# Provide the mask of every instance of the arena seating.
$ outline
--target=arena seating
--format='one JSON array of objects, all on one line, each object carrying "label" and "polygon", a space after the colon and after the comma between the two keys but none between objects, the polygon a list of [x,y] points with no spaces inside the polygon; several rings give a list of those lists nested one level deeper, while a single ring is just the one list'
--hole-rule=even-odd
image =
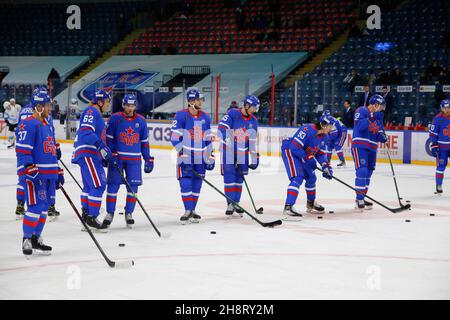
[{"label": "arena seating", "polygon": [[[381,30],[371,30],[369,35],[349,39],[341,48],[309,74],[307,73],[299,83],[299,122],[310,121],[316,116],[315,108],[318,104],[334,111],[342,110],[343,101],[347,99],[353,101],[353,106],[357,107],[358,93],[352,93],[348,91],[348,85],[342,81],[355,68],[362,78],[367,79],[369,73],[373,73],[378,77],[383,68],[388,71],[399,68],[404,75],[400,85],[414,85],[413,92],[396,93],[396,85],[390,87],[395,98],[394,110],[392,117],[394,122],[401,123],[406,116],[412,116],[414,122],[422,122],[426,125],[437,112],[435,94],[431,93],[417,92],[416,87],[421,75],[433,60],[437,60],[441,66],[450,67],[450,52],[443,44],[445,38],[450,27],[450,22],[448,18],[450,11],[449,3],[445,1],[439,1],[413,0],[399,11],[383,13]],[[289,87],[281,92],[276,98],[279,104],[283,106],[292,107],[294,102],[294,87]],[[387,53],[381,53],[373,49],[377,42],[390,42],[394,44],[393,49]],[[422,85],[434,85],[438,79],[431,79]],[[370,92],[374,92],[376,84],[373,84]],[[367,83],[364,79],[359,85]]]},{"label": "arena seating", "polygon": [[87,3],[79,4],[81,11],[81,30],[69,30],[66,26],[66,21],[69,16],[66,12],[68,4],[2,4],[0,15],[1,32],[0,37],[0,56],[54,56],[77,55],[88,55],[92,58],[96,57],[119,41],[126,30],[126,23],[139,9],[143,2],[124,2],[113,3]]},{"label": "arena seating", "polygon": [[[191,0],[192,13],[188,13],[186,18],[181,17],[171,20],[157,22],[155,26],[150,28],[126,48],[121,51],[122,54],[150,54],[152,45],[158,46],[162,54],[171,53],[170,46],[179,54],[195,54],[246,53],[261,52],[314,51],[318,50],[336,36],[346,29],[353,20],[352,9],[356,1],[350,0],[341,1],[333,0],[303,0],[299,1],[295,0],[280,1],[278,11],[274,19],[278,21],[278,41],[265,39],[261,41],[255,40],[259,32],[253,24],[261,13],[269,20],[272,13],[269,1],[255,0],[249,0],[244,7],[245,17],[244,27],[239,28],[236,18],[236,7],[229,7],[224,0]],[[269,27],[264,33],[268,33],[273,29]]]}]

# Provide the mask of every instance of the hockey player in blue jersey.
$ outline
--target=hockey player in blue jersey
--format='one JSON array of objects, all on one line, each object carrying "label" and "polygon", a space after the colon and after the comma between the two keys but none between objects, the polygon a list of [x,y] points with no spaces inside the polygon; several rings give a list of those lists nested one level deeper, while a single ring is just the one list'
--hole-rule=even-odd
[{"label": "hockey player in blue jersey", "polygon": [[83,110],[80,119],[80,124],[76,136],[74,144],[74,149],[72,157],[72,162],[80,165],[83,187],[81,195],[82,216],[87,225],[97,230],[105,229],[101,222],[99,222],[97,218],[100,212],[102,197],[106,187],[106,175],[103,167],[111,157],[111,152],[106,143],[106,129],[105,122],[101,113],[109,111],[110,96],[105,90],[97,90],[88,107]]},{"label": "hockey player in blue jersey", "polygon": [[[244,99],[242,108],[231,108],[219,123],[218,128],[221,157],[221,173],[224,178],[224,191],[227,196],[237,203],[239,203],[241,197],[243,180],[243,176],[248,174],[248,168],[255,170],[259,164],[259,155],[257,151],[257,138],[258,122],[256,118],[253,114],[259,110],[260,102],[257,97],[250,95]],[[227,204],[226,215],[231,215],[235,212],[242,216],[243,212],[227,199]]]},{"label": "hockey player in blue jersey", "polygon": [[[330,163],[333,151],[336,150],[338,157],[340,161],[336,166],[338,168],[345,168],[346,164],[343,151],[342,149],[347,137],[347,127],[339,120],[333,117],[332,116],[332,121],[334,126],[332,130],[329,134],[329,138],[328,151],[327,158]],[[331,118],[331,114],[328,110],[323,113],[327,113]]]},{"label": "hockey player in blue jersey", "polygon": [[63,175],[63,171],[58,167],[55,140],[52,132],[46,120],[50,111],[50,98],[47,94],[39,93],[33,96],[32,102],[34,109],[34,114],[21,122],[16,132],[17,143],[16,148],[18,170],[19,180],[24,181],[25,189],[25,197],[27,204],[27,210],[23,219],[23,235],[22,250],[24,255],[29,255],[33,254],[33,250],[39,252],[46,254],[50,254],[52,248],[43,243],[43,239],[41,235],[46,221],[48,208],[50,204],[49,199],[50,189],[61,186],[64,182]]},{"label": "hockey player in blue jersey", "polygon": [[369,187],[372,174],[375,169],[378,143],[386,143],[388,139],[384,131],[383,124],[383,111],[386,104],[384,98],[380,95],[376,94],[370,98],[369,105],[358,108],[355,112],[354,119],[354,126],[352,140],[352,153],[355,165],[356,175],[355,181],[356,197],[356,208],[360,210],[371,210],[374,204],[364,199]]},{"label": "hockey player in blue jersey", "polygon": [[[122,102],[123,112],[114,113],[109,120],[106,133],[106,142],[112,153],[108,166],[107,183],[107,214],[103,222],[104,227],[109,227],[113,219],[116,207],[117,193],[120,187],[123,183],[121,176],[117,170],[116,165],[120,167],[124,174],[134,193],[137,194],[138,190],[138,186],[142,184],[142,176],[141,159],[144,159],[144,172],[148,173],[152,172],[154,164],[154,158],[150,156],[147,124],[144,117],[136,113],[137,103],[137,97],[133,94],[125,94]],[[136,199],[130,189],[128,190],[125,209],[125,219],[127,225],[130,229],[135,222],[132,216],[136,203]]]},{"label": "hockey player in blue jersey", "polygon": [[283,212],[286,218],[290,216],[297,217],[303,216],[293,207],[296,202],[301,184],[305,181],[305,188],[307,196],[306,211],[309,213],[324,213],[324,207],[320,205],[315,201],[316,197],[316,184],[317,178],[315,174],[316,165],[317,161],[323,170],[323,178],[332,179],[333,171],[328,161],[327,156],[328,134],[333,128],[333,120],[331,116],[323,114],[320,118],[318,123],[312,124],[306,124],[300,127],[293,137],[288,139],[283,140],[281,149],[282,157],[290,182],[287,191],[287,195]]},{"label": "hockey player in blue jersey", "polygon": [[448,163],[448,160],[450,156],[450,99],[441,100],[440,106],[441,112],[434,117],[429,132],[431,143],[431,151],[434,157],[436,157],[436,170],[435,174],[436,186],[436,194],[442,194],[443,190],[442,186],[444,177],[444,172]]},{"label": "hockey player in blue jersey", "polygon": [[[16,218],[20,220],[23,216],[25,210],[24,206],[25,200],[25,188],[24,181],[19,179],[16,192],[17,205],[16,210]],[[34,89],[29,103],[22,108],[19,115],[19,126],[21,121],[29,117],[33,116],[34,110],[32,102],[33,100],[33,96],[39,93],[47,94],[47,90],[45,86],[39,86]],[[60,214],[55,208],[55,193],[50,194],[50,206],[48,210],[48,217],[56,218]],[[55,131],[52,118],[50,112],[47,118],[47,121],[54,136],[55,142]],[[59,143],[56,143],[57,153],[57,159],[59,160],[61,157],[61,153]],[[55,188],[50,188],[50,192],[55,192]]]},{"label": "hockey player in blue jersey", "polygon": [[180,219],[180,223],[185,224],[191,222],[198,223],[201,218],[195,211],[199,197],[202,184],[202,180],[193,173],[193,169],[201,176],[205,175],[206,170],[213,170],[215,165],[212,142],[213,136],[210,126],[210,116],[201,109],[202,101],[200,98],[200,92],[196,89],[191,89],[187,91],[187,97],[188,107],[176,113],[171,130],[171,142],[177,152],[177,162],[176,169],[181,191],[181,195],[185,210],[184,214]]}]

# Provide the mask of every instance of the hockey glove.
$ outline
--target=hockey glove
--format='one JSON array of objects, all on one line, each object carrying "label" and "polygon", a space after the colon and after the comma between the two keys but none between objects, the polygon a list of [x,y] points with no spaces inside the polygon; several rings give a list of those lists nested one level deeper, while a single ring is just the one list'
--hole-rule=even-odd
[{"label": "hockey glove", "polygon": [[326,162],[322,164],[322,172],[323,170],[322,176],[327,179],[331,180],[333,175],[333,172],[331,166]]},{"label": "hockey glove", "polygon": [[251,155],[250,163],[248,167],[253,170],[257,169],[257,168],[259,165],[259,153],[255,152],[252,152]]},{"label": "hockey glove", "polygon": [[57,160],[60,160],[62,155],[61,153],[60,144],[58,143],[56,143],[56,148]]},{"label": "hockey glove", "polygon": [[151,157],[145,161],[144,168],[144,172],[147,173],[151,173],[153,171],[154,167],[154,157]]},{"label": "hockey glove", "polygon": [[388,141],[388,137],[385,132],[381,132],[378,134],[378,138],[377,140],[382,143],[386,143]]},{"label": "hockey glove", "polygon": [[206,161],[205,166],[206,164],[206,170],[210,171],[214,169],[215,165],[215,157],[211,152],[211,154]]},{"label": "hockey glove", "polygon": [[113,152],[112,154],[111,152],[111,156],[109,160],[108,161],[110,165],[114,167],[116,164],[120,166],[121,166],[121,162],[119,158],[119,155],[117,153]]},{"label": "hockey glove", "polygon": [[63,169],[59,168],[58,171],[58,178],[56,182],[56,189],[60,189],[60,187],[64,185],[65,180],[64,177],[64,173]]},{"label": "hockey glove", "polygon": [[24,171],[26,175],[26,179],[31,181],[34,182],[38,182],[39,180],[39,171],[37,167],[33,164],[26,167],[25,171]]},{"label": "hockey glove", "polygon": [[438,157],[440,149],[439,150],[439,145],[437,143],[433,143],[430,148],[431,149],[431,153],[433,157]]},{"label": "hockey glove", "polygon": [[96,146],[98,150],[101,154],[102,158],[105,160],[109,160],[112,154],[110,148],[106,145],[100,140],[99,141],[96,145]]}]

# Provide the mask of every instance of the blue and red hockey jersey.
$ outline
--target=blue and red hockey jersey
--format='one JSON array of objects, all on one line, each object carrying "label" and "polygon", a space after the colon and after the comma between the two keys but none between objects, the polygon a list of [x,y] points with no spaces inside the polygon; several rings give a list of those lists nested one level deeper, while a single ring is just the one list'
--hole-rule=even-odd
[{"label": "blue and red hockey jersey", "polygon": [[375,112],[371,118],[370,110],[366,107],[360,107],[355,111],[354,122],[354,126],[352,138],[352,148],[362,148],[367,149],[373,151],[377,151],[378,145],[379,140],[380,142],[380,134],[384,132],[383,121],[383,113],[379,112]]},{"label": "blue and red hockey jersey", "polygon": [[44,123],[33,117],[29,117],[26,119],[21,121],[16,131],[16,138],[17,172],[20,177],[24,175],[25,168],[31,165],[35,165],[38,169],[40,174],[43,178],[56,180],[58,175],[58,167],[56,149],[56,144],[53,133],[49,124],[45,121]]},{"label": "blue and red hockey jersey", "polygon": [[313,155],[320,164],[329,162],[326,156],[328,149],[327,147],[329,142],[329,137],[325,134],[318,135],[318,130],[316,124],[305,124],[299,128],[292,138],[287,139],[283,141],[283,147],[290,149],[293,154],[300,158],[304,162]]},{"label": "blue and red hockey jersey", "polygon": [[214,136],[211,131],[210,122],[210,118],[208,114],[202,111],[199,111],[198,115],[192,115],[187,108],[177,112],[171,129],[171,142],[178,152],[182,152],[182,154],[189,158],[192,164],[197,164],[204,163],[207,158],[209,157],[213,150],[212,141]]},{"label": "blue and red hockey jersey", "polygon": [[78,129],[74,143],[74,149],[71,161],[75,163],[79,160],[87,156],[97,160],[101,161],[102,157],[97,147],[102,144],[106,144],[106,130],[105,122],[99,110],[93,106],[88,106],[82,113],[80,119],[80,125]]},{"label": "blue and red hockey jersey", "polygon": [[149,145],[147,124],[144,117],[136,113],[133,117],[127,117],[124,112],[119,112],[113,114],[109,120],[106,132],[106,139],[108,147],[111,149],[112,153],[117,153],[121,161],[125,162],[132,161],[132,162],[141,161],[141,157],[146,161],[150,159],[150,154]]},{"label": "blue and red hockey jersey", "polygon": [[434,117],[429,131],[430,140],[434,143],[437,143],[441,150],[450,150],[450,117],[445,116],[443,113],[440,113]]},{"label": "blue and red hockey jersey", "polygon": [[[240,109],[236,108],[231,108],[218,124],[218,131],[220,142],[220,150],[225,164],[234,164],[234,159],[237,159],[237,156],[245,156],[245,163],[248,163],[248,154],[257,152],[258,122],[255,116],[251,115],[245,118]],[[231,152],[231,156],[227,154]]]},{"label": "blue and red hockey jersey", "polygon": [[340,142],[346,138],[347,132],[347,128],[340,120],[336,119],[334,123],[334,129],[328,134],[329,136],[329,140],[331,148],[332,147],[336,144],[341,145]]}]

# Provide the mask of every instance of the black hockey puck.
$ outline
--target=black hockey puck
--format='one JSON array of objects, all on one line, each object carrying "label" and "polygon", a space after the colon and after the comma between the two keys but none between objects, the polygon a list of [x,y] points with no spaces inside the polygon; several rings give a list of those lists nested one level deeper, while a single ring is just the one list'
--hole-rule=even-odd
[{"label": "black hockey puck", "polygon": [[329,211],[330,214],[334,213],[334,211]]},{"label": "black hockey puck", "polygon": [[435,214],[434,213],[430,213],[430,216],[435,216]]},{"label": "black hockey puck", "polygon": [[320,219],[324,218],[321,216],[316,217],[319,219]]},{"label": "black hockey puck", "polygon": [[412,201],[406,200],[407,203],[410,203]]},{"label": "black hockey puck", "polygon": [[410,222],[410,220],[408,219],[406,220],[404,221],[406,222]]},{"label": "black hockey puck", "polygon": [[210,234],[216,234],[216,231],[210,231]]},{"label": "black hockey puck", "polygon": [[124,247],[126,245],[123,243],[119,243],[119,247]]}]

